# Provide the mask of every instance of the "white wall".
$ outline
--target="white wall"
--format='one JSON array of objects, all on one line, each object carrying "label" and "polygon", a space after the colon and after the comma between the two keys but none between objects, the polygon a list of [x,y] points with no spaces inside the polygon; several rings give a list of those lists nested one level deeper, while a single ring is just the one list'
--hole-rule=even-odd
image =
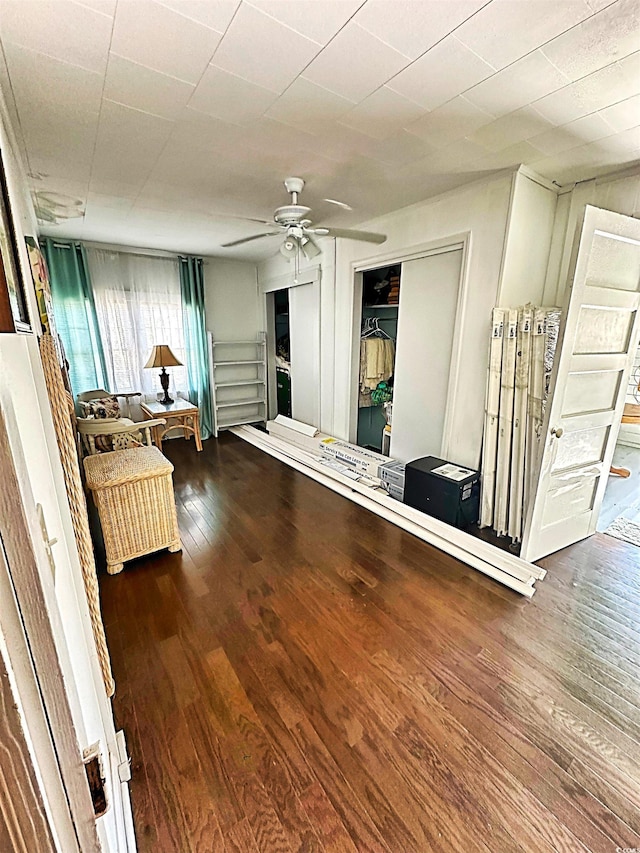
[{"label": "white wall", "polygon": [[252,340],[263,327],[262,310],[258,292],[256,265],[251,263],[213,258],[207,258],[204,263],[205,299],[207,330],[212,331],[215,340]]},{"label": "white wall", "polygon": [[530,302],[542,306],[545,292],[545,283],[557,206],[557,190],[521,168],[513,177],[511,203],[497,305],[501,307],[516,307]]},{"label": "white wall", "polygon": [[[215,341],[254,341],[264,327],[258,290],[256,265],[251,263],[213,258],[206,258],[204,265],[206,325],[208,331],[212,332]],[[254,345],[218,349],[216,360],[255,359],[258,353]],[[228,366],[215,371],[219,381],[237,381],[255,376],[254,367]],[[233,389],[226,388],[223,396],[227,399],[248,397],[244,386]],[[263,410],[259,405],[241,407],[242,416],[260,418]],[[241,410],[235,409],[233,413],[238,414]]]}]

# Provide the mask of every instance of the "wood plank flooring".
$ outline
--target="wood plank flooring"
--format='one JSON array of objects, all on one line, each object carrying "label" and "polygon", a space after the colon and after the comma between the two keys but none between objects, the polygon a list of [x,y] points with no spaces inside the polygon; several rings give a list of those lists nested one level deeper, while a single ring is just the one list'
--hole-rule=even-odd
[{"label": "wood plank flooring", "polygon": [[611,465],[630,470],[630,475],[627,479],[613,475],[609,476],[601,509],[598,520],[597,530],[604,532],[616,518],[622,516],[640,523],[640,448],[617,443]]},{"label": "wood plank flooring", "polygon": [[227,433],[196,454],[191,442],[167,441],[164,452],[172,459],[184,553],[156,555],[127,565],[122,575],[101,577],[103,608],[117,685],[114,706],[117,725],[125,729],[133,761],[132,798],[139,851],[158,853],[295,853],[319,851],[362,853],[605,851],[640,847],[640,549],[600,534],[545,561],[549,573],[531,603]]}]

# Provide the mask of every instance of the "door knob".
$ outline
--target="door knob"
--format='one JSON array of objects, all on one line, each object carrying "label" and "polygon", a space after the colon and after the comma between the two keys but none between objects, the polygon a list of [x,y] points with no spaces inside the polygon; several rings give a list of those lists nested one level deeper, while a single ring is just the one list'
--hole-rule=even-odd
[{"label": "door knob", "polygon": [[564,432],[563,428],[559,427],[561,428],[554,428],[551,430],[551,434],[555,436],[557,439],[561,438]]}]

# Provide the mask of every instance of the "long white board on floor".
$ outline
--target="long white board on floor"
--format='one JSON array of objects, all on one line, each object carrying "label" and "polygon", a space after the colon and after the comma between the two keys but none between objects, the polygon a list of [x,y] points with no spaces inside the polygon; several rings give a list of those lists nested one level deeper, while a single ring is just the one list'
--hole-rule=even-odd
[{"label": "long white board on floor", "polygon": [[534,582],[546,576],[546,571],[484,541],[394,499],[382,491],[361,484],[323,466],[318,459],[298,448],[252,427],[242,426],[230,430],[239,437],[352,501],[364,507],[457,559],[489,576],[530,599],[535,591]]}]

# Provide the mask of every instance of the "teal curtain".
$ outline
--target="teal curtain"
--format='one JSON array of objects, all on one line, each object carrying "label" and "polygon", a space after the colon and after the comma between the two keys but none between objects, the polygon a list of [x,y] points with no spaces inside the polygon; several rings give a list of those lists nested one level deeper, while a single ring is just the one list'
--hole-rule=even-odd
[{"label": "teal curtain", "polygon": [[41,241],[41,246],[47,262],[57,330],[61,337],[70,367],[70,380],[75,395],[96,388],[107,388],[107,376],[103,349],[98,326],[85,249],[79,242],[47,238]]},{"label": "teal curtain", "polygon": [[211,401],[208,352],[205,315],[204,290],[203,259],[198,257],[180,257],[180,276],[186,358],[187,362],[190,401],[200,409],[200,417],[201,435],[203,439],[211,437],[212,431]]}]

